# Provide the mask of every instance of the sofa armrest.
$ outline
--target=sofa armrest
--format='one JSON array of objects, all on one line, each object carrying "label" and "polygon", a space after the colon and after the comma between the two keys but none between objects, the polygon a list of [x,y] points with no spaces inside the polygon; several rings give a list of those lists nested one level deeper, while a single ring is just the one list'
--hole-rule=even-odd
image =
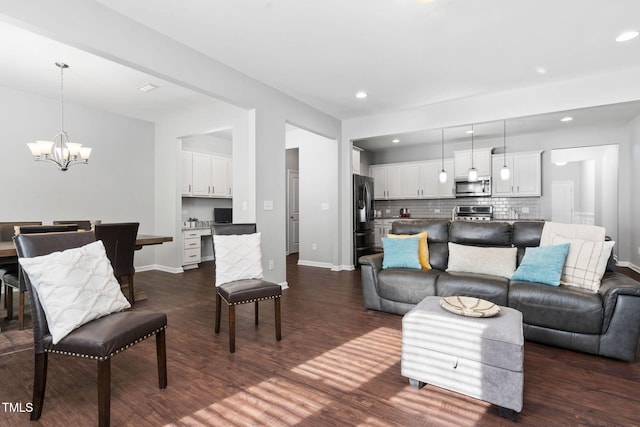
[{"label": "sofa armrest", "polygon": [[381,299],[378,290],[378,273],[382,270],[383,253],[377,253],[360,257],[359,262],[361,266],[361,279],[364,305],[366,309],[382,310],[381,303]]},{"label": "sofa armrest", "polygon": [[604,316],[603,323],[603,334],[607,331],[616,306],[618,295],[627,295],[640,297],[640,282],[630,277],[618,272],[607,272],[603,277],[598,293],[603,297]]},{"label": "sofa armrest", "polygon": [[379,271],[382,269],[382,265],[384,254],[382,253],[376,253],[374,254],[366,255],[359,257],[359,263],[362,265],[370,265],[374,270]]}]

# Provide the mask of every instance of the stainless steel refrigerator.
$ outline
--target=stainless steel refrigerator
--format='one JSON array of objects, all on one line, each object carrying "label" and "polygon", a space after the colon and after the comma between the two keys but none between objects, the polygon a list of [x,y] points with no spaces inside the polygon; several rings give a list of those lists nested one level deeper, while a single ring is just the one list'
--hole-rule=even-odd
[{"label": "stainless steel refrigerator", "polygon": [[354,246],[354,265],[359,266],[358,260],[360,256],[369,254],[374,252],[375,239],[374,224],[374,204],[373,193],[374,185],[373,178],[354,174],[353,177],[354,218],[353,225],[354,236],[353,240]]}]

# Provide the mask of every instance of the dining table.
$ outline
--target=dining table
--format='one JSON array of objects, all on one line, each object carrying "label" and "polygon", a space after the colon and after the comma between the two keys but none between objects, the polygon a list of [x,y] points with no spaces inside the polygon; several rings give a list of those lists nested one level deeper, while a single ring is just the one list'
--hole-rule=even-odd
[{"label": "dining table", "polygon": [[[166,236],[142,234],[138,234],[136,238],[136,251],[146,246],[155,245],[173,241],[172,236]],[[12,241],[2,241],[0,244],[0,263],[11,259],[17,257],[16,249]]]},{"label": "dining table", "polygon": [[[154,235],[144,234],[138,234],[136,238],[135,249],[139,250],[147,246],[157,245],[174,240],[171,236]],[[0,241],[0,265],[9,262],[17,262],[17,252],[13,242],[11,241]],[[136,302],[147,299],[146,293],[141,289],[135,289],[135,298]],[[6,311],[0,308],[0,317],[4,317],[6,315]]]}]

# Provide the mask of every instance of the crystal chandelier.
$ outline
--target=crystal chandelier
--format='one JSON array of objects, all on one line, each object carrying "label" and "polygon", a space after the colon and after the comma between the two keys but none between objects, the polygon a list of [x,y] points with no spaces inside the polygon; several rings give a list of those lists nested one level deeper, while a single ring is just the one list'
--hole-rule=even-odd
[{"label": "crystal chandelier", "polygon": [[71,166],[77,164],[87,164],[92,150],[90,147],[83,147],[78,143],[71,142],[68,134],[64,129],[64,97],[63,74],[68,65],[64,63],[56,62],[55,65],[60,68],[60,82],[61,94],[60,98],[61,104],[61,131],[57,133],[51,141],[39,141],[27,144],[33,156],[35,161],[50,161],[56,164],[60,171],[66,171]]}]

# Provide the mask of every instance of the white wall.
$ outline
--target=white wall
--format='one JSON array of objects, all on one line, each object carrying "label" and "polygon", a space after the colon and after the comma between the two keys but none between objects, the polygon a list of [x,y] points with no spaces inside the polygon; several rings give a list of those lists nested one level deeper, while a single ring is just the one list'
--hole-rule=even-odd
[{"label": "white wall", "polygon": [[629,248],[630,257],[629,258],[631,265],[636,271],[640,272],[640,222],[639,218],[640,208],[640,130],[640,115],[629,124],[630,142],[630,149],[627,157],[620,157],[631,165],[630,181],[631,183],[630,187],[629,197],[624,197],[624,200],[627,205],[622,206],[622,209],[628,209],[627,213],[631,220],[629,228],[620,232],[627,232],[630,237]]},{"label": "white wall", "polygon": [[[242,148],[253,152],[247,152],[248,166],[252,171],[242,175],[234,159],[234,212],[236,203],[246,204],[247,209],[237,211],[249,218],[254,216],[264,236],[262,249],[266,259],[275,259],[275,270],[265,272],[266,279],[278,282],[285,282],[286,219],[285,204],[284,129],[286,121],[335,139],[341,133],[341,125],[339,121],[190,48],[118,14],[96,2],[77,0],[66,0],[62,9],[58,3],[26,0],[20,2],[5,2],[0,5],[0,17],[22,27],[130,67],[253,111],[240,127],[246,143]],[[205,132],[190,127],[171,116],[166,122],[157,124],[155,179],[156,233],[178,235],[180,204],[176,187],[179,177],[177,164],[178,154],[175,138]],[[158,251],[157,264],[178,268],[181,261],[177,245],[161,245]],[[273,201],[274,211],[264,211],[262,207],[265,200]],[[209,114],[208,119],[214,123],[220,118]],[[234,131],[234,155],[236,138]],[[215,127],[204,130],[211,132]]]},{"label": "white wall", "polygon": [[[0,214],[0,221],[40,220],[49,224],[54,220],[100,219],[104,222],[140,221],[140,233],[152,234],[155,228],[153,204],[154,192],[154,127],[152,123],[116,115],[65,102],[65,127],[72,140],[94,148],[89,164],[72,166],[67,172],[61,172],[51,163],[34,161],[25,143],[41,139],[51,139],[60,129],[60,99],[52,99],[0,87],[0,115],[3,119],[0,129],[0,147],[2,195],[6,203]],[[146,248],[136,254],[135,262],[138,267],[153,264],[154,248]]]},{"label": "white wall", "polygon": [[331,268],[336,268],[333,263],[334,246],[339,239],[335,226],[337,222],[338,212],[336,189],[338,185],[337,150],[337,141],[326,138],[301,129],[294,129],[287,132],[286,137],[286,147],[298,147],[299,176],[300,238],[299,264]]}]

